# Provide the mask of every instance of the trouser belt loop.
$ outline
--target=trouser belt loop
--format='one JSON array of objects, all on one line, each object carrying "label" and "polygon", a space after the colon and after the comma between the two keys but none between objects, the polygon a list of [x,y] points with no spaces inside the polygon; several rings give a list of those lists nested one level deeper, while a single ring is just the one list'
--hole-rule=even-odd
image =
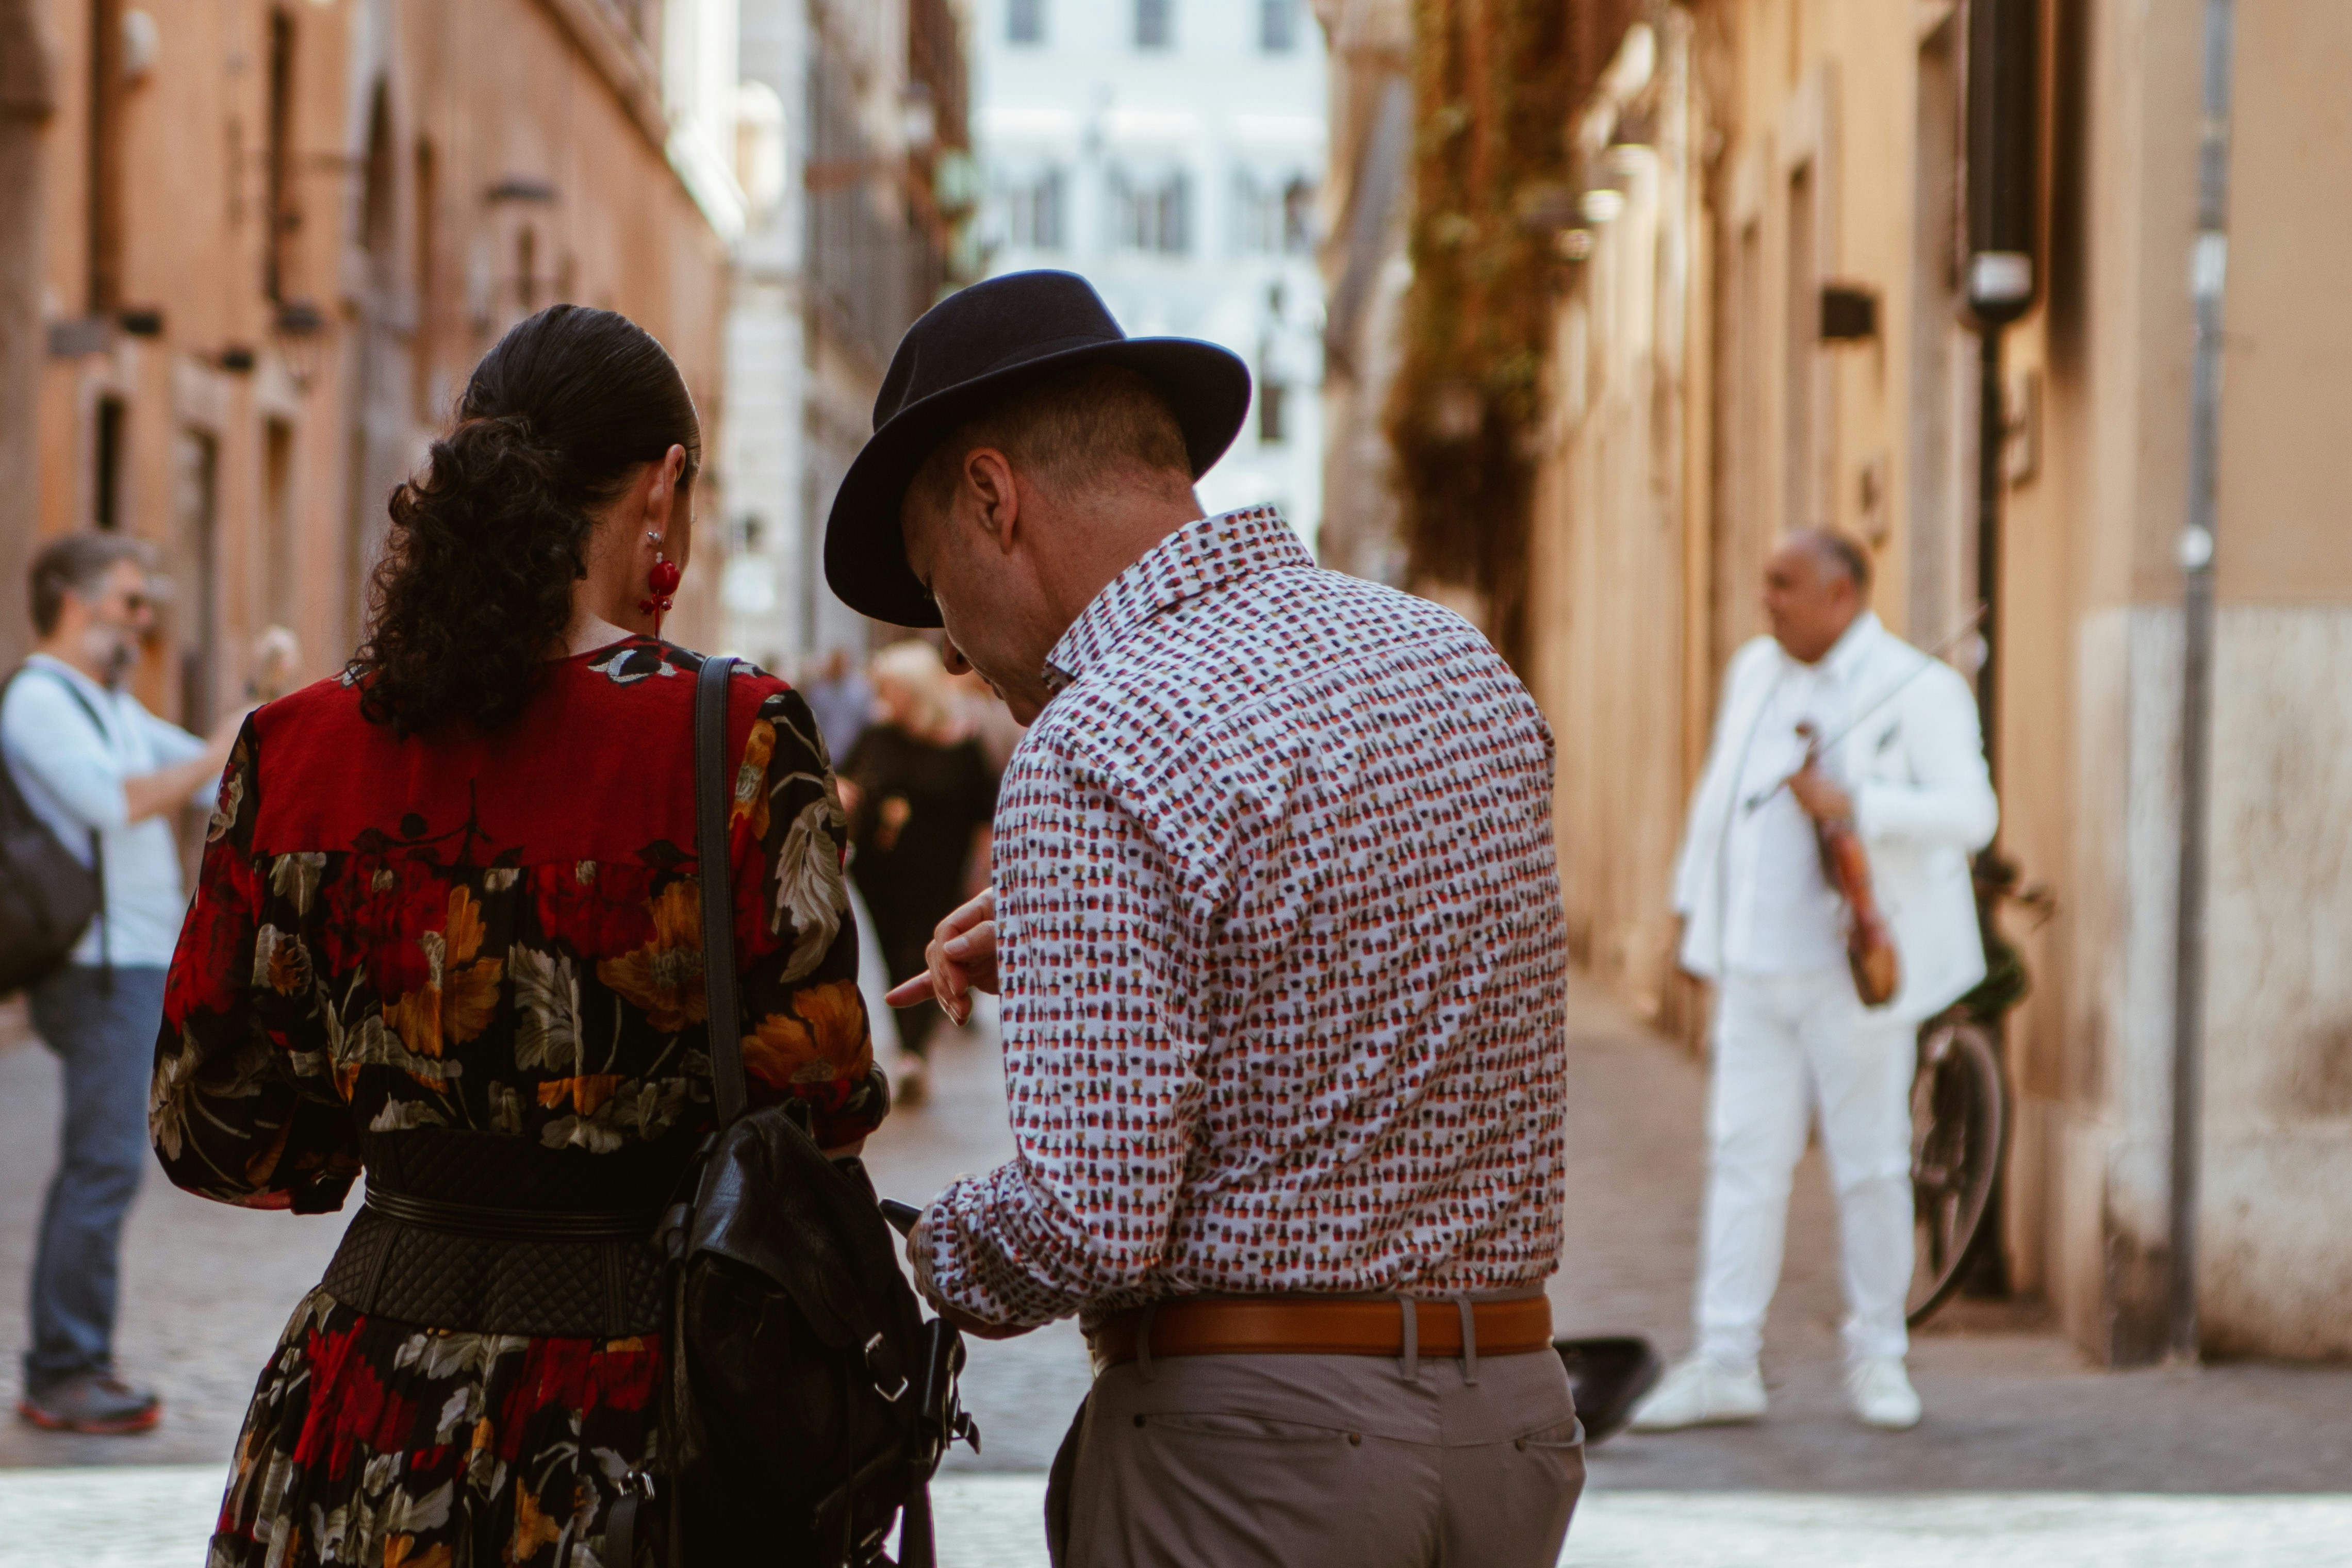
[{"label": "trouser belt loop", "polygon": [[1410,1298],[1401,1295],[1397,1298],[1402,1311],[1402,1352],[1400,1363],[1401,1376],[1408,1382],[1417,1381],[1419,1374],[1419,1347],[1417,1303]]},{"label": "trouser belt loop", "polygon": [[1151,1353],[1151,1333],[1159,1303],[1153,1301],[1143,1308],[1139,1321],[1137,1335],[1137,1360],[1139,1377],[1145,1383],[1154,1382],[1156,1377]]},{"label": "trouser belt loop", "polygon": [[1465,1294],[1454,1298],[1460,1319],[1463,1345],[1462,1363],[1465,1385],[1475,1385],[1478,1381],[1476,1343],[1473,1304]]}]

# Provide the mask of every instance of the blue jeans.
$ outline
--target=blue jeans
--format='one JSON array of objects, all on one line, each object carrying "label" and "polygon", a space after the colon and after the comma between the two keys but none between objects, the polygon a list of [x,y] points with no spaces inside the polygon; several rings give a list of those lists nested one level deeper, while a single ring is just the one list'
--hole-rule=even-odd
[{"label": "blue jeans", "polygon": [[64,1099],[59,1166],[47,1188],[30,1284],[31,1345],[23,1361],[26,1388],[36,1393],[76,1374],[110,1369],[119,1291],[121,1231],[150,1156],[147,1112],[155,1042],[161,1023],[166,971],[159,967],[117,967],[110,989],[100,969],[70,964],[33,987],[27,995],[35,1030],[62,1061]]}]

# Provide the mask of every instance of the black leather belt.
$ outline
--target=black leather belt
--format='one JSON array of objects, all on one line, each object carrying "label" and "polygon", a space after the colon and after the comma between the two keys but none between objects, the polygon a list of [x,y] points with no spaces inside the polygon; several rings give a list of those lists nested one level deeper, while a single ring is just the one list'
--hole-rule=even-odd
[{"label": "black leather belt", "polygon": [[599,1214],[495,1207],[425,1197],[372,1188],[366,1192],[364,1207],[403,1225],[456,1235],[521,1240],[650,1240],[663,1215],[659,1207],[634,1213]]}]

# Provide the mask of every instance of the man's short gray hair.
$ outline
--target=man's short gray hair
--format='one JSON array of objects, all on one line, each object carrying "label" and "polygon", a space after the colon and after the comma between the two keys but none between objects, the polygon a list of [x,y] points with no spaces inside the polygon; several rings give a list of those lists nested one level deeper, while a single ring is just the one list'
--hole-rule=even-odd
[{"label": "man's short gray hair", "polygon": [[1041,379],[1012,394],[1001,405],[958,426],[936,447],[915,474],[910,488],[925,504],[944,508],[952,499],[965,455],[979,447],[1002,450],[1013,465],[1057,492],[1086,492],[1123,473],[1189,487],[1193,477],[1183,432],[1168,402],[1146,376],[1124,366],[1097,364]]},{"label": "man's short gray hair", "polygon": [[1811,549],[1825,568],[1848,579],[1859,592],[1866,594],[1872,583],[1872,563],[1866,548],[1843,532],[1828,528],[1798,529],[1790,538]]},{"label": "man's short gray hair", "polygon": [[37,553],[29,575],[32,619],[37,634],[47,637],[55,631],[67,591],[85,599],[93,598],[108,574],[121,562],[131,561],[151,570],[153,558],[152,547],[143,538],[115,533],[89,531],[68,535],[54,540]]}]

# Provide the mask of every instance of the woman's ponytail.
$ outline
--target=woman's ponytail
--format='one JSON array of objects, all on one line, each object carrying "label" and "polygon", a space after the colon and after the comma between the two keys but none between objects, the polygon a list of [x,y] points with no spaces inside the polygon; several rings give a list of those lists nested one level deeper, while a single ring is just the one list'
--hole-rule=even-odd
[{"label": "woman's ponytail", "polygon": [[520,714],[571,621],[573,584],[584,576],[597,511],[625,489],[632,470],[680,444],[688,450],[689,476],[700,447],[693,407],[673,362],[650,336],[617,314],[565,305],[541,311],[511,329],[475,370],[453,428],[432,444],[425,471],[392,492],[388,547],[371,580],[369,636],[352,661],[364,715],[415,734],[455,719],[488,732]]}]

